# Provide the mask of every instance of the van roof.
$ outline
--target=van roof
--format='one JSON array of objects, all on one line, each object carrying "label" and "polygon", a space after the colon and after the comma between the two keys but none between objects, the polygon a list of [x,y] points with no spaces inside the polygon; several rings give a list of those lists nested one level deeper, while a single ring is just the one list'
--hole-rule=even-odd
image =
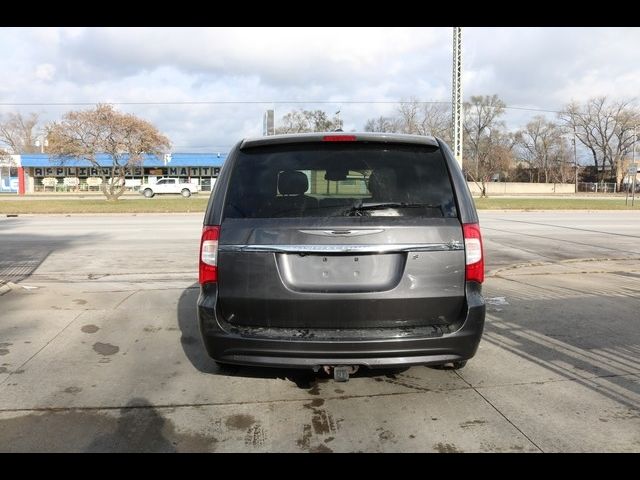
[{"label": "van roof", "polygon": [[369,132],[316,132],[314,133],[301,133],[267,136],[248,138],[243,140],[240,146],[241,150],[247,148],[270,145],[304,143],[319,142],[326,141],[326,136],[334,137],[356,137],[351,141],[360,142],[393,143],[404,144],[414,144],[434,146],[439,146],[435,137],[431,136]]}]

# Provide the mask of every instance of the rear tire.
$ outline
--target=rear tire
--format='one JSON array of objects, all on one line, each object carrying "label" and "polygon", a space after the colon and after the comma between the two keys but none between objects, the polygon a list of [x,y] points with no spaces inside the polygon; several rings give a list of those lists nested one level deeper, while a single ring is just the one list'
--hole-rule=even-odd
[{"label": "rear tire", "polygon": [[439,370],[456,370],[461,369],[465,367],[467,363],[467,359],[462,361],[458,361],[450,362],[445,364],[435,365],[431,366],[431,368]]},{"label": "rear tire", "polygon": [[454,371],[455,370],[461,369],[465,367],[467,363],[467,360],[463,360],[465,361],[456,361],[452,363]]},{"label": "rear tire", "polygon": [[147,188],[148,189],[145,189],[143,193],[144,197],[148,198],[152,198],[154,195],[153,191],[152,190]]},{"label": "rear tire", "polygon": [[185,188],[181,191],[181,195],[185,198],[187,198],[191,196],[191,194],[190,190]]}]

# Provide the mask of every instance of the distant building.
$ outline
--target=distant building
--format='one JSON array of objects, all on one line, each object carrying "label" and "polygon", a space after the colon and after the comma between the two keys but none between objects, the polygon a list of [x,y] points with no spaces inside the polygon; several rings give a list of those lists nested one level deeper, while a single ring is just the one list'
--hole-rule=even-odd
[{"label": "distant building", "polygon": [[[99,190],[100,171],[88,161],[71,158],[62,159],[44,154],[25,154],[13,156],[17,159],[17,174],[19,186],[19,193],[29,193],[49,191],[68,191],[73,192]],[[125,180],[128,187],[133,190],[142,183],[151,182],[160,177],[170,177],[183,178],[199,183],[204,191],[210,191],[227,156],[227,153],[174,153],[158,157],[150,155],[145,156],[141,164],[133,167],[127,174]],[[111,158],[105,154],[100,154],[97,159],[100,166],[106,169],[105,173],[109,176],[109,168],[112,164]]]},{"label": "distant building", "polygon": [[18,175],[19,159],[17,155],[5,154],[7,155],[0,155],[0,193],[17,193],[19,189],[18,180]]}]

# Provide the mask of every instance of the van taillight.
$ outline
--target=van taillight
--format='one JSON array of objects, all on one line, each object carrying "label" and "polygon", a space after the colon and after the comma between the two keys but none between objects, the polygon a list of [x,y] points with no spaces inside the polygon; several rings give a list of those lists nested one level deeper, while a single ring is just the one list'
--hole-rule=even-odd
[{"label": "van taillight", "polygon": [[326,135],[322,137],[322,141],[329,142],[353,142],[357,140],[357,139],[355,135]]},{"label": "van taillight", "polygon": [[218,281],[217,268],[217,264],[218,242],[220,230],[220,226],[204,226],[202,233],[200,250],[199,273],[199,283],[202,285],[208,283],[214,283]]},{"label": "van taillight", "polygon": [[484,279],[484,261],[482,239],[479,224],[476,223],[472,224],[463,224],[463,233],[465,246],[466,274],[466,281],[474,281],[482,283]]}]

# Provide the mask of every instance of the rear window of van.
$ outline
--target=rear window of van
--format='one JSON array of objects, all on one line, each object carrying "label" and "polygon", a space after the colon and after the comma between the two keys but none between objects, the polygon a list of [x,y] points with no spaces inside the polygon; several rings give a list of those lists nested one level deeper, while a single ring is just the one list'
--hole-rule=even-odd
[{"label": "rear window of van", "polygon": [[255,147],[238,152],[227,193],[224,214],[228,218],[273,218],[366,216],[457,217],[452,186],[444,158],[439,148],[430,146],[355,142],[357,143],[312,143]]}]

